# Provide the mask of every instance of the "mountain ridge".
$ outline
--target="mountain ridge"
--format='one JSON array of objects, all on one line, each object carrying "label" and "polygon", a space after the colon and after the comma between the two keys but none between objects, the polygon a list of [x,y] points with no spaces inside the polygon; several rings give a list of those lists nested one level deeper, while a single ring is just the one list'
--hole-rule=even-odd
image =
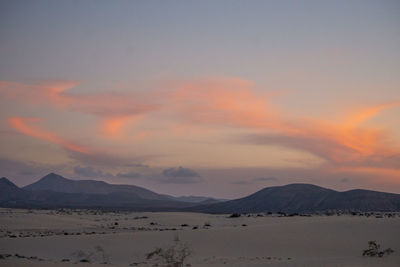
[{"label": "mountain ridge", "polygon": [[242,198],[219,203],[188,208],[188,210],[201,212],[214,213],[242,213],[269,212],[312,212],[328,210],[344,210],[367,211],[400,211],[400,194],[389,193],[360,189],[354,189],[342,192],[333,190],[310,184],[290,184],[286,185],[270,187],[264,188],[254,193]]},{"label": "mountain ridge", "polygon": [[103,181],[93,180],[75,180],[69,179],[54,173],[50,173],[39,180],[22,188],[29,191],[46,190],[57,192],[66,193],[75,193],[98,194],[108,194],[118,192],[128,192],[137,195],[138,197],[146,199],[169,200],[169,197],[159,194],[139,186],[132,185],[114,184],[110,184]]},{"label": "mountain ridge", "polygon": [[[268,212],[286,212],[309,213],[327,210],[362,211],[400,211],[400,194],[389,193],[360,189],[354,189],[342,192],[310,184],[299,183],[280,186],[267,187],[247,196],[238,199],[216,202],[217,200],[211,198],[196,196],[175,197],[156,193],[145,188],[132,185],[109,184],[103,181],[89,180],[76,180],[68,179],[54,173],[50,173],[30,185],[20,188],[4,177],[0,179],[0,206],[5,207],[45,208],[68,207],[106,209],[125,209],[141,211],[147,210],[156,211],[183,211],[213,213],[245,213]],[[190,201],[182,201],[183,198]]]},{"label": "mountain ridge", "polygon": [[[28,208],[77,208],[114,209],[145,211],[151,211],[176,210],[180,208],[187,207],[194,204],[179,201],[175,201],[146,189],[134,186],[129,186],[127,191],[125,187],[121,189],[118,184],[116,190],[108,192],[97,193],[92,190],[90,193],[79,192],[71,192],[71,188],[66,188],[62,193],[58,186],[52,188],[59,182],[63,185],[74,185],[89,181],[91,185],[98,185],[115,186],[102,181],[88,180],[74,180],[68,179],[54,173],[50,173],[42,178],[38,181],[22,188],[20,188],[6,178],[0,180],[0,207]],[[150,195],[154,195],[158,198],[144,198],[131,189],[141,189],[140,192],[150,193]],[[59,190],[54,192],[50,189]],[[84,190],[81,187],[80,191]]]}]

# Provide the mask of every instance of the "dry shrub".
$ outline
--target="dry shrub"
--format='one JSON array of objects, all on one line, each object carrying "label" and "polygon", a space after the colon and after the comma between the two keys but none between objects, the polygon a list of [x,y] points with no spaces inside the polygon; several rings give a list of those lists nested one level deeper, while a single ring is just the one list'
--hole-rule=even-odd
[{"label": "dry shrub", "polygon": [[93,251],[86,252],[81,250],[78,250],[72,253],[72,255],[76,260],[76,262],[89,262],[87,263],[94,262],[99,262],[103,264],[107,264],[110,263],[109,256],[101,246],[95,246]]},{"label": "dry shrub", "polygon": [[174,244],[170,247],[166,249],[161,248],[157,248],[154,250],[146,254],[146,260],[155,260],[160,263],[167,267],[183,267],[185,261],[192,253],[192,251],[186,243],[181,242],[177,234],[174,239]]},{"label": "dry shrub", "polygon": [[394,252],[395,251],[390,248],[388,248],[384,250],[380,250],[380,245],[375,241],[369,241],[368,244],[368,249],[364,250],[363,251],[363,256],[376,257],[383,257],[385,254],[388,255]]}]

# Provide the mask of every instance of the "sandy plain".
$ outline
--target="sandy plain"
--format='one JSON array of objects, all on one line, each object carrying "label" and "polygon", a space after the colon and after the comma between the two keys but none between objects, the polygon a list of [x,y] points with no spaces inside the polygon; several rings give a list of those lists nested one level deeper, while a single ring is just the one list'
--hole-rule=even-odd
[{"label": "sandy plain", "polygon": [[[89,210],[40,210],[0,209],[0,266],[156,266],[164,266],[157,259],[147,260],[145,255],[158,247],[166,249],[174,244],[174,239],[178,236],[181,244],[186,244],[192,252],[183,266],[362,266],[400,266],[400,215],[386,216],[335,215],[331,216],[320,215],[291,217],[265,214],[253,214],[230,219],[228,215],[216,215],[196,213],[108,212]],[[393,249],[394,253],[380,257],[366,257],[361,255],[370,240],[375,240],[380,244],[382,249],[389,248]],[[91,263],[79,262],[86,257]]]}]

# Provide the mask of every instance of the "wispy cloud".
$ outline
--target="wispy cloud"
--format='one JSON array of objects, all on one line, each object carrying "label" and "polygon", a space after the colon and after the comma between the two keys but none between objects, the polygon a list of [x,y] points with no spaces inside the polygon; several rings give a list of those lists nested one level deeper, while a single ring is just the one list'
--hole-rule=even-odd
[{"label": "wispy cloud", "polygon": [[37,118],[31,118],[13,117],[9,118],[9,122],[12,127],[17,131],[25,135],[56,144],[68,150],[78,152],[84,154],[90,154],[90,149],[82,145],[75,143],[59,136],[49,131],[43,130],[30,124],[41,121]]},{"label": "wispy cloud", "polygon": [[[32,118],[12,117],[8,120],[13,129],[22,134],[41,140],[58,145],[67,151],[69,157],[82,164],[99,166],[114,167],[135,165],[133,166],[147,166],[140,163],[143,159],[143,157],[131,155],[129,158],[111,153],[102,149],[90,147],[70,140],[57,134],[36,125],[43,121],[39,118]],[[135,161],[139,163],[131,163]]]},{"label": "wispy cloud", "polygon": [[119,93],[111,92],[105,93],[77,94],[71,93],[70,90],[78,85],[78,82],[59,81],[34,84],[27,84],[12,82],[0,81],[0,93],[5,97],[12,100],[16,100],[31,105],[47,105],[52,106],[58,109],[76,111],[94,115],[100,118],[100,133],[108,137],[115,137],[121,134],[124,124],[133,123],[139,118],[141,114],[156,110],[159,107],[150,94],[138,92],[134,93]]},{"label": "wispy cloud", "polygon": [[[99,118],[100,123],[98,128],[101,135],[117,139],[123,134],[125,126],[145,122],[150,119],[157,119],[166,121],[161,127],[172,135],[174,127],[190,127],[195,126],[202,129],[237,128],[247,130],[246,134],[229,140],[235,143],[241,143],[277,145],[307,152],[325,160],[334,171],[370,172],[393,176],[398,175],[398,161],[394,160],[400,158],[400,151],[398,144],[390,143],[389,132],[364,123],[383,111],[400,106],[400,100],[370,106],[350,112],[340,120],[334,122],[320,119],[299,117],[294,114],[287,114],[275,105],[273,96],[255,91],[253,82],[240,78],[223,78],[188,80],[178,80],[162,83],[158,89],[141,91],[78,94],[71,91],[79,83],[66,81],[31,84],[0,82],[0,94],[9,99],[23,102],[30,105],[39,105],[48,104],[58,109],[76,111],[93,115]],[[8,120],[13,129],[25,135],[59,145],[69,151],[76,158],[91,165],[95,161],[112,161],[107,153],[92,153],[92,149],[35,125],[39,119],[12,117]],[[128,138],[148,138],[149,132],[139,132]],[[167,178],[176,179],[184,176],[174,175],[163,175]],[[181,173],[184,171],[179,169],[175,173]],[[201,177],[194,175],[189,175],[186,177]]]}]

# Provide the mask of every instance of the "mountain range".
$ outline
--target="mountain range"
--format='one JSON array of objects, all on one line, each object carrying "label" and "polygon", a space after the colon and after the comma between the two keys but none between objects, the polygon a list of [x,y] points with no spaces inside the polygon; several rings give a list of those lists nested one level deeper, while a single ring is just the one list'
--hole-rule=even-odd
[{"label": "mountain range", "polygon": [[270,211],[271,212],[300,213],[312,213],[318,211],[334,210],[351,211],[400,211],[400,194],[385,193],[381,192],[357,189],[343,192],[340,192],[310,184],[290,184],[283,186],[268,187],[246,197],[229,201],[207,205],[200,205],[195,207],[191,207],[189,210],[193,211],[211,213],[253,213]]},{"label": "mountain range", "polygon": [[119,185],[93,180],[71,180],[56,174],[50,173],[36,182],[24,187],[20,188],[4,177],[0,179],[0,207],[33,208],[89,208],[111,210],[160,211],[185,211],[211,213],[245,213],[268,212],[307,213],[330,210],[357,211],[400,211],[400,194],[396,194],[365,190],[359,189],[341,192],[309,184],[291,184],[282,186],[268,187],[246,197],[228,201],[198,196],[189,196],[177,197],[156,193],[142,187],[131,185]]},{"label": "mountain range", "polygon": [[204,197],[175,197],[167,195],[159,194],[139,186],[111,184],[102,181],[90,180],[76,180],[68,179],[54,173],[50,173],[39,180],[27,186],[20,188],[4,177],[0,179],[0,206],[5,207],[30,208],[55,208],[60,207],[83,208],[113,209],[144,210],[154,211],[159,210],[178,210],[182,208],[202,204],[206,204],[219,202],[220,200]]}]

